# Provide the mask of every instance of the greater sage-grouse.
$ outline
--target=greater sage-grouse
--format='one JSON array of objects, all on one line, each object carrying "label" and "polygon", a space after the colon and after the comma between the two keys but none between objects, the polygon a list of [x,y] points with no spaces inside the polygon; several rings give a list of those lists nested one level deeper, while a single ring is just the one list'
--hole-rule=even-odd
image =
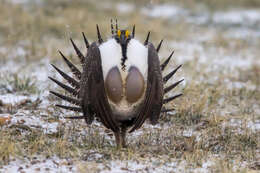
[{"label": "greater sage-grouse", "polygon": [[53,91],[49,91],[56,96],[76,106],[55,105],[64,109],[84,113],[80,116],[66,117],[72,119],[85,119],[87,124],[91,124],[95,117],[107,128],[112,130],[115,136],[116,142],[118,147],[126,147],[125,136],[128,128],[130,133],[140,128],[148,117],[152,125],[157,123],[161,113],[171,111],[174,109],[166,109],[161,107],[183,94],[179,94],[164,99],[164,95],[170,91],[183,81],[183,79],[166,87],[164,87],[169,79],[174,75],[181,65],[163,77],[162,72],[169,62],[173,54],[173,51],[168,58],[160,65],[158,54],[163,41],[162,39],[156,49],[149,39],[150,33],[149,31],[144,44],[135,39],[135,27],[134,25],[131,35],[128,30],[119,30],[116,22],[115,27],[111,20],[111,27],[112,37],[105,41],[102,38],[97,24],[97,31],[98,41],[90,44],[82,32],[87,50],[86,56],[84,56],[75,44],[71,38],[71,42],[81,62],[83,68],[82,72],[74,65],[60,52],[63,59],[74,75],[73,78],[58,68],[54,65],[52,65],[57,71],[70,85],[69,86],[51,77],[48,77],[74,97],[66,96]]}]

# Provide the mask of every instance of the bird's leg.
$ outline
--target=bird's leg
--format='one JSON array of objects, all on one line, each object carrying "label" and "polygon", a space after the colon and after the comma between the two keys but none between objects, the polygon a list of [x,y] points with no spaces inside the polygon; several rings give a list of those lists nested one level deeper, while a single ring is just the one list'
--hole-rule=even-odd
[{"label": "bird's leg", "polygon": [[121,131],[121,135],[120,133],[122,141],[121,142],[122,147],[124,148],[128,147],[126,145],[125,136],[126,138],[126,131],[127,129],[126,128],[122,128]]},{"label": "bird's leg", "polygon": [[119,132],[114,132],[115,137],[117,146],[117,148],[123,148],[121,147],[126,148],[126,143],[125,139],[126,133],[126,128],[122,128]]},{"label": "bird's leg", "polygon": [[115,138],[116,140],[117,148],[121,148],[122,147],[122,143],[121,140],[122,142],[121,135],[120,131],[117,132],[114,132]]}]

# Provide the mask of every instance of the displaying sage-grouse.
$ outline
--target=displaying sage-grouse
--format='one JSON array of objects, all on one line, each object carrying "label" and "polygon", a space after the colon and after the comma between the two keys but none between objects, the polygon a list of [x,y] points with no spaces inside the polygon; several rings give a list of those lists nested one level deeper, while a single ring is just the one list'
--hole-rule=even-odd
[{"label": "displaying sage-grouse", "polygon": [[181,66],[178,67],[164,77],[162,77],[162,73],[172,57],[173,53],[160,65],[158,54],[163,40],[159,44],[156,49],[149,40],[150,32],[148,34],[144,44],[135,39],[135,27],[134,25],[131,35],[128,30],[122,30],[118,29],[117,22],[115,28],[111,20],[111,27],[112,37],[105,41],[102,38],[97,24],[97,29],[98,41],[90,44],[84,34],[83,35],[88,54],[84,56],[71,39],[72,44],[80,60],[83,67],[83,73],[74,65],[60,52],[63,59],[73,73],[75,77],[71,77],[54,65],[52,65],[63,78],[69,82],[70,86],[64,84],[49,76],[49,78],[69,93],[75,97],[66,96],[53,91],[49,91],[56,96],[78,107],[61,105],[55,105],[61,108],[73,111],[82,112],[83,116],[66,117],[72,119],[85,119],[87,124],[91,124],[95,117],[107,128],[113,130],[116,141],[118,147],[126,147],[125,136],[128,128],[130,128],[129,133],[133,132],[141,127],[148,117],[152,125],[157,123],[161,112],[167,112],[174,109],[162,109],[163,105],[182,95],[180,94],[167,98],[163,98],[165,94],[177,86],[182,80],[163,88],[166,83],[176,72]]}]

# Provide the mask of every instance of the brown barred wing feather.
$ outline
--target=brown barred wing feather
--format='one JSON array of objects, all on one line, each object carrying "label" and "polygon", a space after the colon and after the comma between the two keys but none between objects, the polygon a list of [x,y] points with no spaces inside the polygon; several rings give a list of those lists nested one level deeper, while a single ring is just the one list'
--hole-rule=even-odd
[{"label": "brown barred wing feather", "polygon": [[148,72],[147,87],[145,95],[145,99],[142,107],[139,112],[138,111],[137,117],[134,122],[134,125],[130,131],[129,130],[130,133],[139,128],[140,128],[147,118],[149,117],[150,120],[152,124],[156,124],[159,118],[161,109],[163,104],[163,94],[164,96],[163,89],[163,81],[160,66],[160,64],[157,52],[153,45],[154,44],[148,43]]},{"label": "brown barred wing feather", "polygon": [[109,105],[107,96],[106,96],[104,84],[103,73],[101,65],[101,61],[100,52],[98,47],[96,43],[95,42],[90,45],[88,51],[86,63],[84,63],[83,72],[83,76],[81,82],[81,95],[83,102],[82,101],[83,112],[87,114],[91,114],[95,113],[95,114],[108,129],[110,129],[115,132],[119,131],[117,124],[114,119],[110,105]]}]

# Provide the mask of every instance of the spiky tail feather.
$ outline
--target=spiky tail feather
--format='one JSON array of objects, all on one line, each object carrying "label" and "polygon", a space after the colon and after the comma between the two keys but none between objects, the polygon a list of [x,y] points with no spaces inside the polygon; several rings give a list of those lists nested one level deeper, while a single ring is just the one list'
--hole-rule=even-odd
[{"label": "spiky tail feather", "polygon": [[[163,81],[164,85],[166,85],[167,81],[173,77],[176,72],[180,69],[182,65],[180,65],[172,71],[170,73],[163,77]],[[185,79],[182,79],[170,85],[169,86],[164,88],[164,95],[165,95],[170,91],[179,85]],[[166,60],[160,65],[161,69],[162,73],[163,72],[169,63],[171,59],[173,54],[174,54],[174,51],[172,51],[172,52]],[[175,95],[164,99],[163,102],[164,105],[183,95],[182,93]],[[176,109],[172,108],[169,109],[164,108],[160,111],[163,113],[171,112],[172,111]],[[158,53],[161,47],[161,43],[162,45],[163,40],[161,40],[157,47],[157,51]],[[149,39],[149,36],[148,37]]]},{"label": "spiky tail feather", "polygon": [[[72,86],[69,86],[51,77],[48,78],[51,80],[70,94],[76,97],[76,98],[63,95],[59,93],[52,91],[50,91],[50,93],[63,100],[75,105],[80,106],[80,107],[71,106],[59,105],[61,104],[54,105],[60,108],[72,111],[78,112],[82,112],[81,104],[81,100],[79,100],[79,96],[80,82],[76,81],[81,79],[82,74],[80,70],[65,57],[61,51],[59,51],[60,54],[65,62],[77,79],[77,80],[76,80],[68,75],[68,74],[64,72],[54,65],[52,64],[53,68]],[[83,65],[84,62],[86,57],[84,57],[84,56],[78,48],[72,39],[70,39],[74,49],[82,65]],[[89,47],[89,43],[83,32],[82,34],[84,39],[85,45],[88,50]],[[83,119],[86,117],[82,116],[74,116],[72,117],[66,117],[64,118],[73,119]]]}]

